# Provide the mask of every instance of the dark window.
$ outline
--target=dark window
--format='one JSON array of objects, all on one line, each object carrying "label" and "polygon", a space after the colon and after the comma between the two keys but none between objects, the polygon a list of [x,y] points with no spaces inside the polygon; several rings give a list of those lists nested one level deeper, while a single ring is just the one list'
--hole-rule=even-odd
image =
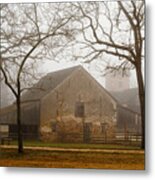
[{"label": "dark window", "polygon": [[92,123],[87,123],[89,122],[85,123],[84,124],[84,132],[83,133],[84,143],[89,143],[91,139],[91,133]]},{"label": "dark window", "polygon": [[75,117],[84,117],[84,103],[82,102],[77,102],[75,106]]}]

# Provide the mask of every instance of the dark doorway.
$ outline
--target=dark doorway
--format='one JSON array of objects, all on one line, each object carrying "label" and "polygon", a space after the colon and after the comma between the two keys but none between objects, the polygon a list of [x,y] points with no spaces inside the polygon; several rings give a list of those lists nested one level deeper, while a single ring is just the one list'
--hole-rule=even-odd
[{"label": "dark doorway", "polygon": [[108,142],[107,141],[107,128],[108,124],[106,123],[101,123],[101,131],[103,135],[104,139],[104,143]]},{"label": "dark doorway", "polygon": [[[22,130],[23,138],[26,139],[30,139],[28,140],[34,139],[38,139],[38,126],[36,125],[22,125]],[[9,125],[9,137],[14,138],[12,139],[17,139],[17,135],[18,129],[17,125],[13,124],[11,125]]]},{"label": "dark doorway", "polygon": [[83,129],[84,127],[83,132],[83,139],[84,143],[90,143],[91,139],[91,123],[84,123],[84,125]]}]

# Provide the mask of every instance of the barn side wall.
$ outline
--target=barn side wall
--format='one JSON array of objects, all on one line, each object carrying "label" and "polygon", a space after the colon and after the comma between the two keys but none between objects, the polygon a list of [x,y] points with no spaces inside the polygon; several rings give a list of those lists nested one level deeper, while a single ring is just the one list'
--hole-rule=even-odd
[{"label": "barn side wall", "polygon": [[[38,101],[36,102],[32,102],[22,103],[21,106],[21,120],[23,135],[24,138],[29,139],[38,139],[39,137],[39,131],[40,113],[40,102]],[[1,109],[0,118],[0,122],[1,130],[2,128],[7,126],[8,130],[8,135],[11,137],[16,138],[17,136],[17,123],[16,118],[17,120],[16,112],[16,108],[15,104],[12,105],[3,109]]]},{"label": "barn side wall", "polygon": [[[100,85],[86,72],[80,69],[75,72],[69,77],[59,86],[54,90],[43,98],[41,102],[41,106],[40,110],[41,115],[40,120],[40,132],[42,140],[56,142],[60,141],[69,142],[83,142],[85,137],[85,141],[90,141],[95,140],[95,136],[102,138],[110,138],[114,137],[115,126],[116,118],[116,105],[112,98],[108,95]],[[78,104],[82,104],[81,111],[77,112]]]},{"label": "barn side wall", "polygon": [[128,133],[141,134],[141,118],[140,114],[134,112],[128,109],[121,106],[118,106],[117,111],[117,131],[119,132]]}]

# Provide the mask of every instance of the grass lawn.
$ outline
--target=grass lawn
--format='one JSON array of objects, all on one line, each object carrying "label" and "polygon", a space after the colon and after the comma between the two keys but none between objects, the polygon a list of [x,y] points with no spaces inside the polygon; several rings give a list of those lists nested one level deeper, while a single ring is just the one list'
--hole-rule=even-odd
[{"label": "grass lawn", "polygon": [[[68,143],[50,143],[39,141],[24,141],[24,146],[41,147],[49,147],[66,148],[70,148],[87,149],[131,149],[133,150],[140,149],[140,147],[131,145],[124,145],[108,144],[80,144],[72,143],[74,144]],[[10,143],[13,145],[17,145],[17,141],[14,141]]]},{"label": "grass lawn", "polygon": [[134,153],[130,154],[130,152],[126,154],[118,153],[114,153],[108,152],[110,153],[92,152],[88,153],[82,152],[67,152],[69,151],[63,152],[56,151],[36,150],[25,150],[24,154],[22,155],[18,155],[16,149],[9,149],[1,148],[0,151],[0,166],[4,166],[9,167],[7,166],[20,167],[37,167],[58,168],[85,168],[106,169],[130,169],[143,170],[144,168],[144,154]]}]

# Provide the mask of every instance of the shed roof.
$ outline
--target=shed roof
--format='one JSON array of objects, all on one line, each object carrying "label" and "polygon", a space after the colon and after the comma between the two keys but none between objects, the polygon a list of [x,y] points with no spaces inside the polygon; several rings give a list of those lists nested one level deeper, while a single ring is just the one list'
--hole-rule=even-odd
[{"label": "shed roof", "polygon": [[115,97],[118,102],[122,105],[124,105],[130,109],[138,113],[140,113],[140,104],[138,94],[138,89],[136,88],[131,88],[133,89],[129,89],[119,92],[110,92],[113,97]]}]

